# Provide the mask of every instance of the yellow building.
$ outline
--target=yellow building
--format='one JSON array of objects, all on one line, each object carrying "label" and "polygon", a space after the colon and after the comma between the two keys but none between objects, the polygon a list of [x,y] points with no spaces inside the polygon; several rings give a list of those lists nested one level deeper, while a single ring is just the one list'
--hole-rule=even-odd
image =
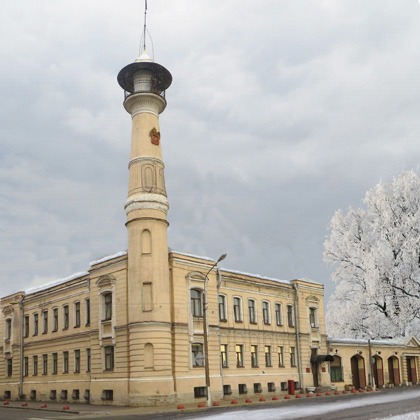
[{"label": "yellow building", "polygon": [[145,52],[118,74],[118,81],[125,92],[124,107],[132,118],[132,135],[128,195],[125,207],[127,215],[128,250],[91,263],[87,271],[59,281],[2,298],[0,329],[4,334],[0,364],[0,396],[13,399],[22,398],[40,400],[85,401],[95,403],[145,405],[204,398],[206,391],[206,364],[213,398],[238,395],[282,392],[293,385],[300,388],[330,384],[324,318],[323,285],[304,279],[282,281],[244,273],[218,269],[216,261],[168,249],[166,216],[169,207],[165,186],[159,122],[159,114],[166,108],[165,91],[171,84],[172,77],[168,70],[151,60]]},{"label": "yellow building", "polygon": [[389,340],[370,340],[334,339],[328,339],[329,351],[334,360],[330,364],[331,383],[340,389],[364,388],[368,385],[379,387],[409,386],[420,382],[418,374],[420,366],[420,343],[416,337],[408,337]]}]

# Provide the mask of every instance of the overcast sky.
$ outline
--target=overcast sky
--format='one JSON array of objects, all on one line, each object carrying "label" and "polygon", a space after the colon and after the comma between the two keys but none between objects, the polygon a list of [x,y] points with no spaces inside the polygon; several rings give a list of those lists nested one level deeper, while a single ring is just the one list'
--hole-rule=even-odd
[{"label": "overcast sky", "polygon": [[[160,120],[169,204],[169,245],[177,250],[215,258],[227,251],[228,256],[221,267],[285,279],[306,277],[325,284],[327,297],[332,292],[331,271],[322,261],[323,245],[334,211],[360,205],[365,192],[380,181],[388,181],[402,169],[417,168],[420,161],[420,5],[418,0],[176,0],[148,0],[148,28],[153,40],[155,61],[165,66],[173,75],[173,83],[167,92],[168,105]],[[115,80],[119,70],[138,57],[144,6],[143,0],[1,0],[0,13],[0,296],[89,269],[89,261],[127,249],[124,205],[127,193],[131,119],[122,106],[123,92]],[[149,54],[154,53],[148,39]]]}]

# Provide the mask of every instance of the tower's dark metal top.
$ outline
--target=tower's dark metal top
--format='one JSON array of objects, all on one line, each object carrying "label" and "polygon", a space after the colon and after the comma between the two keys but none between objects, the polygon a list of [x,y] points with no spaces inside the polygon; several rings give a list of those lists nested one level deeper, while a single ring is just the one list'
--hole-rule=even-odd
[{"label": "tower's dark metal top", "polygon": [[117,79],[120,86],[127,92],[134,93],[134,77],[135,73],[141,70],[146,70],[152,72],[152,86],[153,92],[159,94],[167,89],[172,84],[172,75],[166,68],[150,59],[145,52],[132,63],[123,68],[119,73]]}]

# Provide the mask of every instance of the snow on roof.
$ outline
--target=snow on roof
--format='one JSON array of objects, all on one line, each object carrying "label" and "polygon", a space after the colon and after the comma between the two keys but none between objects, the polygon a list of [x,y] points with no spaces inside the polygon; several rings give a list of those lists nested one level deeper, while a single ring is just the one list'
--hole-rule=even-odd
[{"label": "snow on roof", "polygon": [[67,277],[49,282],[42,285],[33,287],[26,290],[25,293],[27,295],[35,293],[40,291],[45,290],[64,283],[75,279],[83,277],[89,274],[88,272],[78,272]]},{"label": "snow on roof", "polygon": [[298,278],[295,280],[303,281],[309,283],[320,285],[324,285],[323,284],[315,281],[311,279],[303,277],[304,278]]},{"label": "snow on roof", "polygon": [[101,263],[105,262],[112,259],[117,258],[122,256],[127,255],[127,251],[122,251],[115,254],[106,256],[101,258],[97,260],[90,261],[89,265],[92,266]]},{"label": "snow on roof", "polygon": [[170,248],[169,249],[169,253],[173,252],[174,253],[185,256],[190,257],[196,258],[198,259],[202,259],[208,261],[215,262],[215,260],[208,257],[200,256],[188,253],[186,253],[174,250]]},{"label": "snow on roof", "polygon": [[[414,337],[412,336],[408,337],[398,337],[391,339],[371,340],[371,344],[382,345],[405,345]],[[328,338],[328,342],[332,343],[353,344],[368,344],[368,339],[361,339],[339,338]]]}]

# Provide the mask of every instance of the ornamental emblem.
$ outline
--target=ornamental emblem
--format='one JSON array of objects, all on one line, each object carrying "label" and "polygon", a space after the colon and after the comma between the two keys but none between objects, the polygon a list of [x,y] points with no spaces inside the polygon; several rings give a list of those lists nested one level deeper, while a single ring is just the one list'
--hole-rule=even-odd
[{"label": "ornamental emblem", "polygon": [[155,145],[159,145],[160,139],[160,132],[155,129],[157,128],[153,128],[150,132],[149,134],[151,138],[151,143]]}]

